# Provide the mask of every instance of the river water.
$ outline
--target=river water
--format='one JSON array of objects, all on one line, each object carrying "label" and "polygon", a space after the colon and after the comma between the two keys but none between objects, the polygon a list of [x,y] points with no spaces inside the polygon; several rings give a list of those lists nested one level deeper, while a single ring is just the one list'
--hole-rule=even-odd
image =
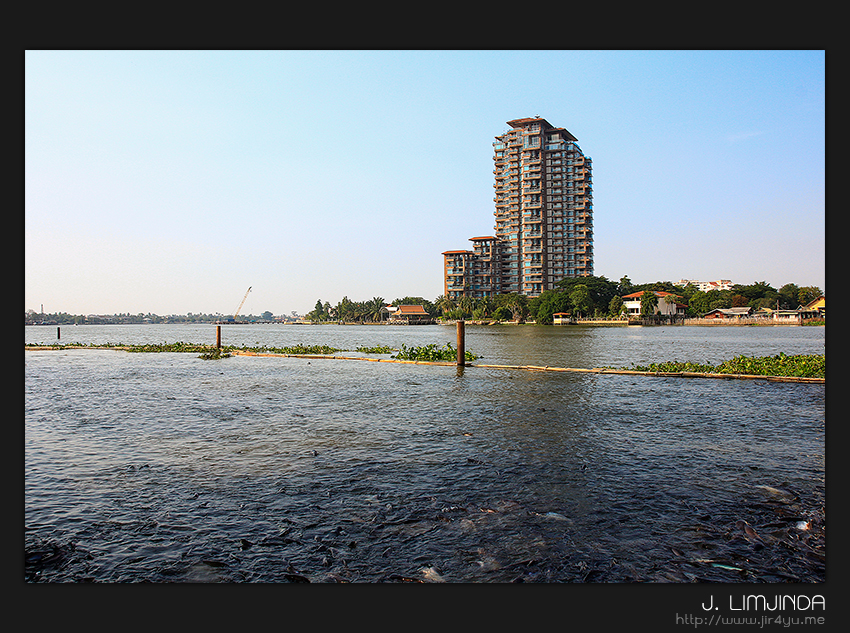
[{"label": "river water", "polygon": [[[589,374],[295,358],[235,356],[210,362],[190,353],[135,353],[91,348],[25,352],[25,575],[28,582],[501,582],[682,583],[821,582],[825,580],[825,385],[762,381]],[[478,363],[592,368],[673,360],[718,363],[738,355],[825,353],[824,327],[623,327],[466,326],[466,349],[482,357]],[[267,325],[222,325],[223,345],[328,345],[340,348],[456,343],[454,326]],[[61,326],[61,343],[215,343],[213,325]],[[25,327],[26,343],[57,343],[56,326]]]}]

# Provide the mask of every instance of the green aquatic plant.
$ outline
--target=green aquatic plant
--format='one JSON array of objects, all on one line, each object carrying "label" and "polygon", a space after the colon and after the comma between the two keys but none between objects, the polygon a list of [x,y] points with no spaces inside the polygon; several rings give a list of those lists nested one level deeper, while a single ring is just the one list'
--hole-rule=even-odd
[{"label": "green aquatic plant", "polygon": [[[457,349],[452,346],[451,343],[446,343],[444,347],[440,348],[435,344],[429,344],[424,346],[408,348],[406,345],[402,344],[401,350],[391,358],[403,360],[428,361],[453,361],[457,359]],[[467,361],[472,361],[480,357],[466,350],[463,357]]]},{"label": "green aquatic plant", "polygon": [[672,361],[651,364],[643,366],[633,366],[627,369],[638,371],[670,373],[688,372],[695,373],[731,374],[750,375],[816,378],[825,378],[825,355],[788,355],[781,353],[773,356],[759,357],[738,356],[717,365]]},{"label": "green aquatic plant", "polygon": [[152,353],[168,352],[185,353],[208,352],[212,346],[180,342],[174,343],[150,344],[122,346],[119,347],[126,347],[129,352],[139,353],[154,352]]},{"label": "green aquatic plant", "polygon": [[257,351],[261,350],[271,353],[297,355],[328,355],[346,350],[324,345],[311,345],[307,346],[300,344],[294,346],[253,348],[249,351]]},{"label": "green aquatic plant", "polygon": [[[224,346],[220,348],[204,345],[180,342],[173,343],[126,345],[117,343],[95,344],[85,344],[79,343],[67,345],[61,344],[50,345],[49,349],[61,349],[69,347],[84,347],[106,349],[121,349],[136,353],[179,352],[199,353],[201,358],[208,360],[230,357],[231,353],[237,351],[291,355],[331,355],[338,352],[351,351],[324,345],[307,345],[299,344],[294,346],[276,347],[262,345],[237,347],[233,346]],[[444,347],[440,348],[435,343],[419,347],[408,347],[403,344],[401,350],[387,346],[359,347],[355,350],[362,353],[383,354],[390,354],[395,351],[399,353],[391,358],[406,360],[433,361],[453,361],[457,359],[457,350],[448,342]],[[468,362],[479,357],[466,350],[464,357]],[[26,344],[25,347],[38,347],[38,345]]]},{"label": "green aquatic plant", "polygon": [[382,346],[368,347],[360,346],[355,349],[355,351],[363,353],[382,354],[390,354],[395,351],[397,351],[397,349],[386,346]]},{"label": "green aquatic plant", "polygon": [[210,350],[199,355],[199,358],[206,360],[216,360],[229,357],[232,355],[226,351],[223,352],[221,348],[214,348]]}]

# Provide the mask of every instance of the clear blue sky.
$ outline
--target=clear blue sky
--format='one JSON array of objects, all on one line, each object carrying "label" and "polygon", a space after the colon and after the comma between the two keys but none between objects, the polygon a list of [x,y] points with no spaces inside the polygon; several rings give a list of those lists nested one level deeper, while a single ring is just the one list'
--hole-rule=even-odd
[{"label": "clear blue sky", "polygon": [[25,309],[73,313],[233,313],[250,285],[244,314],[309,312],[316,302],[421,296],[433,300],[443,292],[442,251],[471,248],[470,237],[494,234],[492,142],[511,119],[538,115],[570,131],[593,162],[595,274],[639,283],[692,279],[825,286],[825,51],[464,51],[28,51],[25,55]]}]

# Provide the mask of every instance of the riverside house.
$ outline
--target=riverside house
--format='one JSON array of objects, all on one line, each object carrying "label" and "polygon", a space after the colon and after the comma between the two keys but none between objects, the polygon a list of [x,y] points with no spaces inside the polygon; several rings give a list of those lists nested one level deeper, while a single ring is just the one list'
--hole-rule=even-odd
[{"label": "riverside house", "polygon": [[815,320],[825,320],[825,300],[823,296],[804,306],[800,306],[796,309],[792,310],[776,310],[764,307],[759,309],[754,316],[765,319],[783,323],[802,323]]},{"label": "riverside house", "polygon": [[[685,315],[687,310],[687,305],[683,304],[677,302],[678,296],[672,293],[664,291],[650,291],[654,293],[657,299],[657,303],[654,314],[666,316]],[[633,293],[622,296],[624,305],[630,317],[636,317],[641,315],[641,299],[643,291]]]},{"label": "riverside house", "polygon": [[396,307],[392,306],[388,306],[384,308],[388,314],[388,319],[389,323],[398,324],[429,324],[433,322],[431,315],[425,309],[423,305],[400,305]]},{"label": "riverside house", "polygon": [[750,316],[752,308],[748,307],[722,308],[717,308],[712,310],[705,314],[702,318],[709,319],[739,319]]}]

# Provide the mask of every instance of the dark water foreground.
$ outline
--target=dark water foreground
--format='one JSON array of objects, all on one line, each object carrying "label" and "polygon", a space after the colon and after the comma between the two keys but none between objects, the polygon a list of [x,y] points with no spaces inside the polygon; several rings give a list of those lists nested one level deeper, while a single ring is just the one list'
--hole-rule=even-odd
[{"label": "dark water foreground", "polygon": [[286,358],[238,357],[206,362],[191,354],[137,354],[100,350],[25,352],[25,576],[29,582],[386,582],[752,583],[821,582],[826,578],[825,550],[824,385],[533,372]]}]

